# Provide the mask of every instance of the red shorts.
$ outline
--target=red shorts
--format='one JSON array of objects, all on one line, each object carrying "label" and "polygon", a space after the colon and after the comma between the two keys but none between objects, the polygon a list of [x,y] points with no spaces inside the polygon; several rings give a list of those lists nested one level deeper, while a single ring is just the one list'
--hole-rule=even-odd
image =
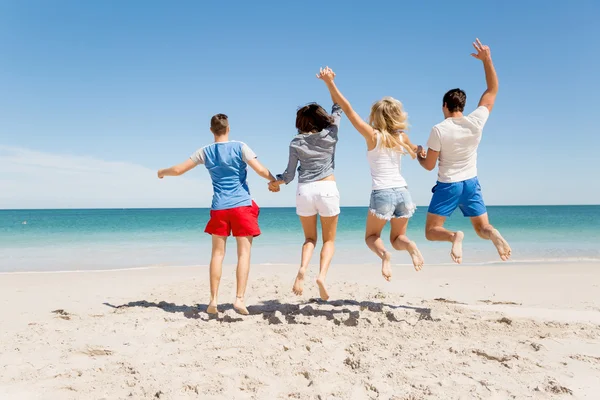
[{"label": "red shorts", "polygon": [[243,237],[250,236],[255,237],[261,234],[258,222],[258,218],[260,210],[256,203],[252,200],[252,205],[222,210],[211,210],[210,215],[210,219],[204,231],[211,235],[230,236],[232,232],[234,237]]}]

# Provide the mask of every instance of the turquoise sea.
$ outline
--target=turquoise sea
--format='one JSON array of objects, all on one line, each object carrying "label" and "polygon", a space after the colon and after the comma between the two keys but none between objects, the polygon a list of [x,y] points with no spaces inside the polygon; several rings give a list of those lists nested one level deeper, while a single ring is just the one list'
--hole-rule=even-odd
[{"label": "turquoise sea", "polygon": [[[105,269],[154,266],[207,265],[210,254],[210,237],[202,232],[210,214],[208,209],[95,209],[91,210],[0,210],[0,272],[25,271],[51,271]],[[492,223],[499,229],[512,246],[514,261],[600,260],[600,206],[501,206],[488,208]],[[300,224],[293,208],[262,208],[259,223],[264,234],[255,240],[253,264],[298,264],[303,237]],[[366,208],[342,208],[338,230],[337,251],[333,263],[374,264],[379,262],[363,243]],[[499,260],[491,243],[477,238],[468,221],[457,211],[447,225],[452,229],[461,229],[466,233],[464,263],[491,263]],[[449,245],[445,243],[429,243],[424,238],[426,207],[421,207],[410,221],[408,235],[417,242],[428,264],[444,264],[449,262]],[[231,240],[226,263],[235,263],[235,242]],[[410,260],[406,254],[398,253],[394,258],[395,264],[408,264]],[[312,263],[319,261],[316,255]]]}]

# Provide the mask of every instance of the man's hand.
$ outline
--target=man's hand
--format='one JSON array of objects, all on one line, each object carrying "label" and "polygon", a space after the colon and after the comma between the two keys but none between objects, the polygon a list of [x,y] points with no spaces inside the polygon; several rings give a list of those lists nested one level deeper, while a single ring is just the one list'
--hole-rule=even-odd
[{"label": "man's hand", "polygon": [[489,46],[485,45],[482,44],[478,38],[477,37],[476,42],[473,42],[473,46],[477,52],[478,53],[471,53],[471,56],[482,61],[487,61],[491,60],[491,52]]},{"label": "man's hand", "polygon": [[328,67],[324,67],[326,68],[320,68],[320,72],[316,75],[318,79],[321,79],[326,83],[334,82],[333,81],[335,77],[335,73]]},{"label": "man's hand", "polygon": [[164,177],[164,175],[163,170],[159,170],[157,174],[157,175],[159,179],[163,179]]},{"label": "man's hand", "polygon": [[281,181],[272,181],[268,183],[269,191],[276,193],[275,192],[280,192],[280,187]]},{"label": "man's hand", "polygon": [[440,151],[435,151],[429,148],[425,154],[425,157],[422,156],[423,148],[418,154],[418,160],[421,166],[428,171],[432,171],[435,167],[439,157]]},{"label": "man's hand", "polygon": [[416,153],[418,158],[425,159],[427,155],[427,153],[425,149],[420,145],[419,144]]},{"label": "man's hand", "polygon": [[491,52],[489,46],[483,45],[478,38],[477,38],[473,45],[477,52],[471,54],[473,57],[482,61],[485,73],[487,88],[483,94],[479,102],[478,107],[485,106],[491,112],[493,108],[498,90],[498,79],[491,57]]}]

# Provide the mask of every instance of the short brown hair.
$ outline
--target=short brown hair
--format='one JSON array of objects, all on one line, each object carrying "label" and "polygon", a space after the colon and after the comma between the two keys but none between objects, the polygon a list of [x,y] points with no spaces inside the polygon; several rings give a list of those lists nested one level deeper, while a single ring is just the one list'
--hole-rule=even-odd
[{"label": "short brown hair", "polygon": [[321,106],[316,103],[310,103],[300,108],[297,112],[296,127],[299,132],[310,133],[319,132],[331,125],[334,120]]},{"label": "short brown hair", "polygon": [[447,92],[444,96],[443,101],[443,105],[445,104],[449,112],[463,112],[466,104],[466,94],[462,89],[456,88],[458,89],[453,89]]},{"label": "short brown hair", "polygon": [[213,134],[218,136],[223,135],[227,132],[227,129],[229,125],[227,115],[223,114],[215,114],[211,119],[211,126],[210,128]]}]

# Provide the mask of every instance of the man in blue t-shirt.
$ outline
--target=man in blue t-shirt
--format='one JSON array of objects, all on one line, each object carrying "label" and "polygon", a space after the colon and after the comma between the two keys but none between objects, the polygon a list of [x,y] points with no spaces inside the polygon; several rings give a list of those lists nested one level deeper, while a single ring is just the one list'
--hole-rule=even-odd
[{"label": "man in blue t-shirt", "polygon": [[256,154],[244,143],[229,140],[230,128],[227,115],[217,114],[211,118],[211,131],[214,136],[214,143],[198,150],[186,161],[176,166],[158,171],[158,176],[161,180],[164,176],[180,176],[200,164],[204,164],[210,174],[213,186],[213,197],[210,214],[211,218],[204,231],[212,236],[212,253],[210,267],[210,284],[211,298],[207,310],[208,314],[218,314],[217,299],[227,238],[231,233],[236,238],[238,250],[237,281],[237,291],[234,309],[241,314],[249,315],[244,302],[244,297],[249,274],[251,249],[253,238],[260,235],[258,222],[259,208],[251,197],[247,181],[247,166],[252,167],[258,175],[272,182],[276,179],[257,159]]}]

